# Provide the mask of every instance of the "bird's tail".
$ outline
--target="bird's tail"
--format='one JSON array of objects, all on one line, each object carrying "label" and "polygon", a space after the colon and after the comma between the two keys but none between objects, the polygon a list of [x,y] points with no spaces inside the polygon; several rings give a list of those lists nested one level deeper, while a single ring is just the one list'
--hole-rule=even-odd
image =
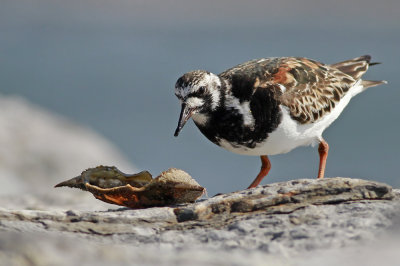
[{"label": "bird's tail", "polygon": [[364,89],[371,87],[377,86],[383,84],[387,84],[387,81],[383,80],[379,81],[363,80],[361,82],[362,86],[363,84]]},{"label": "bird's tail", "polygon": [[360,79],[363,74],[367,71],[370,64],[371,56],[367,55],[365,55],[356,58],[336,63],[331,65],[331,67],[333,67],[352,77],[356,80]]},{"label": "bird's tail", "polygon": [[[367,71],[369,66],[380,64],[379,62],[370,62],[372,56],[368,55],[364,55],[356,58],[336,63],[331,65],[331,67],[333,67],[352,77],[356,80],[360,79],[363,74]],[[362,84],[364,88],[365,89],[369,87],[373,87],[376,86],[383,84],[387,84],[387,81],[381,80],[383,81],[376,81],[362,80]]]}]

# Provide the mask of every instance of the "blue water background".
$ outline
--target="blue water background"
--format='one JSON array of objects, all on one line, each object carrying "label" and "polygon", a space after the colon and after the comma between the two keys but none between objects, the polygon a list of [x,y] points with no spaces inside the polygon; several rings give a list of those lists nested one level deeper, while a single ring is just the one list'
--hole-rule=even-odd
[{"label": "blue water background", "polygon": [[[353,99],[337,121],[323,135],[330,145],[326,175],[372,179],[400,187],[399,165],[400,161],[400,111],[400,36],[399,1],[340,1],[336,3],[312,1],[250,1],[244,4],[239,1],[147,1],[24,1],[0,0],[0,92],[4,95],[19,95],[56,113],[62,114],[97,131],[111,141],[140,169],[146,169],[155,174],[170,167],[178,167],[187,171],[208,189],[209,195],[246,188],[258,172],[260,165],[259,158],[232,154],[210,143],[191,122],[186,125],[178,138],[173,137],[179,114],[179,104],[173,93],[174,83],[182,73],[196,69],[204,69],[217,73],[227,68],[250,59],[275,56],[302,56],[330,63],[368,54],[383,64],[371,68],[365,77],[374,80],[386,79],[390,84],[370,89]],[[298,148],[288,154],[271,156],[272,169],[264,183],[303,178],[313,178],[317,175],[318,155],[316,148]]]}]

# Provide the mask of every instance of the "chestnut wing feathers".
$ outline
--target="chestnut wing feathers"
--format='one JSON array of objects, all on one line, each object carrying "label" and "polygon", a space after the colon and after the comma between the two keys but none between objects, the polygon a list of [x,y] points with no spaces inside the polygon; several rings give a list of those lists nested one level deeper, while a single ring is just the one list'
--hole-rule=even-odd
[{"label": "chestnut wing feathers", "polygon": [[[305,58],[284,57],[282,58],[271,58],[249,61],[234,67],[220,74],[220,76],[231,81],[232,86],[231,89],[233,95],[243,101],[250,100],[257,90],[267,88],[271,90],[273,96],[276,100],[289,109],[292,118],[303,124],[311,123],[319,119],[330,112],[351,87],[355,85],[361,75],[367,70],[369,60],[362,57],[355,59],[338,63],[338,67],[327,65]],[[340,68],[352,69],[349,74],[342,72]],[[358,72],[353,69],[361,65]]]}]

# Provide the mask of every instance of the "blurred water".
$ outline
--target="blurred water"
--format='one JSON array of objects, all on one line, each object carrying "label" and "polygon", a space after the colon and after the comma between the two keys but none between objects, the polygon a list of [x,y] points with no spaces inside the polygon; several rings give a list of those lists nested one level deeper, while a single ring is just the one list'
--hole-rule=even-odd
[{"label": "blurred water", "polygon": [[[81,9],[77,20],[76,9],[65,9],[56,5],[25,6],[2,0],[0,6],[0,92],[7,94],[19,94],[53,111],[67,116],[96,130],[115,143],[139,169],[146,169],[155,174],[169,167],[178,167],[187,171],[209,190],[209,195],[241,189],[248,186],[258,172],[260,163],[258,158],[232,154],[207,141],[190,121],[177,139],[172,136],[179,116],[179,104],[173,93],[174,82],[182,73],[195,69],[205,69],[218,73],[229,67],[250,59],[273,56],[305,56],[328,63],[332,63],[365,54],[371,54],[374,60],[384,63],[370,69],[366,77],[377,80],[384,79],[389,81],[389,85],[372,88],[354,99],[336,122],[324,133],[330,147],[326,176],[346,176],[378,180],[399,187],[400,179],[397,168],[400,157],[398,133],[400,129],[398,105],[400,98],[399,69],[400,25],[381,17],[375,21],[361,17],[343,19],[338,15],[336,24],[332,22],[336,14],[330,14],[325,21],[312,21],[311,17],[282,23],[272,21],[267,18],[243,24],[229,23],[232,19],[209,19],[203,24],[199,22],[185,24],[175,12],[169,20],[155,22],[150,15],[142,14],[140,18],[127,15],[120,21],[102,13],[105,9],[90,8],[90,3]],[[316,176],[318,158],[316,148],[300,148],[288,154],[271,157],[272,169],[264,183]],[[393,1],[387,1],[394,6],[387,6],[388,13],[395,5]],[[119,10],[107,9],[117,17]],[[79,5],[78,1],[72,1],[70,5]]]}]

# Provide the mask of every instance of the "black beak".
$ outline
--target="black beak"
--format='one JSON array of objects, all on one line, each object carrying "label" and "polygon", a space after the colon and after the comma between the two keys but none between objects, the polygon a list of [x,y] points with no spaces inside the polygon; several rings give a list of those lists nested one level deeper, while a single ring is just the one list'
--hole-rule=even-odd
[{"label": "black beak", "polygon": [[182,107],[179,119],[177,128],[176,129],[174,135],[176,137],[178,136],[181,130],[187,121],[188,121],[192,114],[194,109],[187,107],[186,103],[182,103]]}]

